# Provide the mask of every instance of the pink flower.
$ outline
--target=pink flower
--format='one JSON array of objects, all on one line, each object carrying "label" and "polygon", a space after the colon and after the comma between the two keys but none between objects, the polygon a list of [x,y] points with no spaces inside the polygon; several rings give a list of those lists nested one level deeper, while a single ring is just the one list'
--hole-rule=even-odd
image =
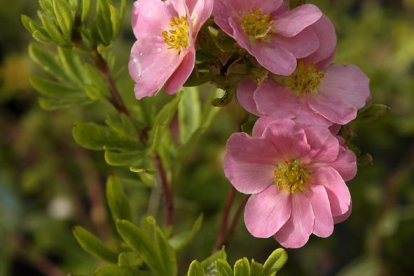
[{"label": "pink flower", "polygon": [[336,53],[336,37],[334,28],[329,19],[323,16],[320,20],[310,27],[324,43],[320,45],[319,49],[309,56],[300,60],[294,73],[288,77],[274,77],[278,80],[269,79],[259,86],[247,78],[240,83],[237,94],[240,104],[248,111],[259,116],[264,115],[277,119],[289,118],[303,124],[329,126],[333,124],[344,125],[356,118],[357,110],[365,105],[366,101],[370,98],[369,79],[359,68],[353,65],[330,64]]},{"label": "pink flower", "polygon": [[272,236],[283,246],[289,248],[297,248],[303,246],[308,240],[312,233],[320,237],[329,237],[333,231],[333,225],[344,220],[351,214],[351,197],[345,181],[352,179],[356,173],[356,156],[344,146],[343,141],[332,135],[326,127],[316,126],[307,126],[303,127],[293,121],[288,119],[276,121],[269,117],[261,117],[254,126],[252,138],[245,133],[234,133],[227,143],[227,153],[224,159],[224,170],[226,176],[237,190],[243,193],[252,195],[249,199],[245,208],[244,218],[247,229],[254,237],[267,238]]},{"label": "pink flower", "polygon": [[195,41],[198,33],[201,27],[210,16],[213,8],[213,0],[169,0],[165,1],[155,0],[139,0],[134,3],[132,18],[132,25],[134,34],[137,39],[132,48],[130,57],[129,68],[130,75],[135,82],[135,95],[138,100],[146,96],[154,96],[162,87],[165,83],[165,91],[170,94],[176,93],[188,78],[194,68],[195,60]]},{"label": "pink flower", "polygon": [[236,40],[241,47],[247,50],[250,54],[254,56],[260,64],[274,74],[283,75],[289,75],[295,70],[297,59],[308,56],[317,50],[319,45],[319,41],[315,33],[308,27],[317,21],[322,15],[321,11],[314,5],[306,4],[289,11],[287,4],[280,0],[215,0],[213,13],[216,24],[225,32]]}]

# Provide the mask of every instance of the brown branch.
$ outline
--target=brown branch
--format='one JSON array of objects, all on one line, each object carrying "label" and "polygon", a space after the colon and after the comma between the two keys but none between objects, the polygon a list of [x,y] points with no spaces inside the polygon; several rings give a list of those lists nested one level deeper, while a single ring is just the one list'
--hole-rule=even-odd
[{"label": "brown branch", "polygon": [[227,241],[227,230],[229,215],[234,199],[236,191],[234,187],[230,186],[226,202],[225,207],[221,221],[221,222],[215,245],[213,249],[213,251],[218,251]]},{"label": "brown branch", "polygon": [[171,190],[169,186],[166,174],[161,159],[159,155],[155,155],[153,159],[155,165],[157,169],[160,179],[163,192],[165,207],[165,218],[166,224],[167,226],[171,226],[173,221],[173,200]]},{"label": "brown branch", "polygon": [[248,195],[244,195],[233,218],[229,231],[227,233],[227,238],[232,237],[236,229],[240,219],[242,213],[249,197]]}]

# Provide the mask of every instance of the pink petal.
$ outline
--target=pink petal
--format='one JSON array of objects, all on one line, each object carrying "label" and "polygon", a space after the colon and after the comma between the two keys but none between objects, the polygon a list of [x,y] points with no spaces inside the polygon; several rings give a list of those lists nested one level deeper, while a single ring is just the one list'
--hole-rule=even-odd
[{"label": "pink petal", "polygon": [[255,92],[253,97],[257,105],[257,109],[260,114],[266,115],[271,117],[275,119],[293,118],[299,113],[300,107],[298,103],[298,98],[291,89],[270,79],[269,79],[257,88]]},{"label": "pink petal", "polygon": [[263,134],[267,126],[271,123],[275,122],[276,121],[272,118],[267,116],[261,116],[256,122],[253,128],[252,135],[254,137],[261,137]]},{"label": "pink petal", "polygon": [[275,19],[275,22],[272,29],[278,34],[282,36],[288,37],[292,37],[298,34],[302,31],[307,27],[311,25],[321,18],[322,12],[315,6],[310,4],[306,4],[298,7],[290,11],[280,18]]},{"label": "pink petal", "polygon": [[327,67],[331,65],[336,56],[337,50],[336,46],[335,48],[329,57],[323,60],[318,62],[316,65],[317,69],[321,71],[325,70]]},{"label": "pink petal", "polygon": [[293,37],[275,36],[271,44],[277,43],[278,44],[293,54],[297,59],[306,57],[313,53],[318,49],[320,44],[318,38],[315,33],[311,28],[307,28]]},{"label": "pink petal", "polygon": [[128,66],[130,75],[135,82],[135,95],[138,100],[146,96],[151,96],[155,95],[173,73],[180,64],[183,57],[183,55],[178,55],[177,51],[167,49],[165,43],[157,37],[140,38],[133,46],[130,59]]},{"label": "pink petal", "polygon": [[274,236],[274,237],[283,247],[288,248],[297,248],[301,247],[306,244],[312,231],[313,231],[315,218],[312,207],[311,203],[305,195],[301,193],[296,193],[291,195],[292,209],[291,215],[289,219],[280,229]]},{"label": "pink petal", "polygon": [[347,219],[348,219],[352,212],[352,201],[350,205],[350,206],[347,212],[342,215],[337,216],[333,217],[334,222],[335,224],[345,221]]},{"label": "pink petal", "polygon": [[244,163],[239,161],[235,161],[227,154],[224,159],[224,171],[227,178],[231,183],[239,192],[247,194],[255,194],[261,192],[274,182],[274,171],[277,165],[271,164],[260,164]]},{"label": "pink petal", "polygon": [[147,36],[161,36],[162,32],[167,29],[171,29],[169,23],[172,18],[177,15],[177,14],[167,2],[148,0],[141,0],[139,1],[135,1],[133,5],[132,20],[132,27],[134,34],[136,38],[143,38]]},{"label": "pink petal", "polygon": [[239,19],[240,16],[234,9],[227,0],[215,0],[214,3],[213,11],[214,19],[215,23],[220,27],[220,29],[227,33],[228,35],[233,36],[233,30],[231,26],[229,24],[229,18]]},{"label": "pink petal", "polygon": [[261,65],[274,74],[278,75],[287,76],[291,75],[295,71],[297,64],[296,58],[291,52],[287,50],[282,46],[276,43],[270,44],[266,42],[256,41],[255,45],[252,45],[251,49],[251,53],[257,60]]},{"label": "pink petal", "polygon": [[349,209],[351,201],[350,193],[348,188],[341,176],[336,170],[330,167],[319,167],[316,171],[312,173],[312,182],[316,184],[323,185],[327,192],[333,217],[341,216],[346,213]]},{"label": "pink petal", "polygon": [[313,233],[317,236],[322,237],[328,237],[333,233],[334,225],[332,214],[330,207],[330,204],[327,193],[324,187],[320,185],[311,185],[312,195],[310,198],[315,218]]},{"label": "pink petal", "polygon": [[345,181],[348,181],[354,178],[357,172],[357,160],[356,156],[353,152],[349,150],[344,147],[341,147],[339,151],[338,157],[335,161],[328,164],[326,165],[328,165],[337,171]]},{"label": "pink petal", "polygon": [[256,104],[253,98],[253,95],[257,87],[258,87],[256,83],[248,78],[245,78],[239,83],[237,91],[237,98],[241,106],[249,112],[258,116],[260,116],[260,113],[258,112]]},{"label": "pink petal", "polygon": [[185,0],[169,0],[165,2],[171,4],[174,9],[178,14],[178,18],[179,17],[183,15],[188,15],[188,9],[186,5]]},{"label": "pink petal", "polygon": [[[326,127],[332,125],[332,122],[328,120],[321,115],[317,113],[316,113],[311,109],[310,109],[306,95],[301,95],[297,97],[298,105],[300,107],[298,113],[294,118],[295,121],[302,124],[307,125],[325,126]],[[292,93],[294,93],[293,90]]]},{"label": "pink petal", "polygon": [[348,65],[336,64],[331,66],[327,69],[323,78],[319,86],[320,92],[322,94],[331,95],[341,99],[344,102],[358,109],[363,107],[368,99],[370,98],[369,79],[356,65]]},{"label": "pink petal", "polygon": [[169,94],[173,94],[179,91],[185,82],[189,77],[190,76],[195,64],[195,53],[194,49],[190,50],[187,54],[183,59],[180,65],[179,66],[171,76],[166,83],[165,90],[165,92]]},{"label": "pink petal", "polygon": [[251,137],[244,133],[234,133],[229,139],[226,146],[227,150],[229,156],[236,161],[245,163],[260,164],[271,164],[273,165],[278,163],[279,159],[277,151],[274,148],[271,141],[266,138]]},{"label": "pink petal", "polygon": [[198,32],[201,28],[202,26],[211,15],[213,10],[214,0],[186,0],[186,4],[190,13],[193,25],[193,35],[196,36]]},{"label": "pink petal", "polygon": [[287,13],[288,13],[290,8],[289,7],[289,3],[285,2],[283,2],[278,9],[271,13],[271,18],[276,18],[281,17]]},{"label": "pink petal", "polygon": [[[321,115],[333,123],[344,125],[356,118],[357,112],[357,108],[346,103],[341,99],[334,95],[330,95],[326,93],[321,93],[317,94],[313,94],[310,96],[308,96],[308,102],[311,109],[315,112]],[[320,92],[322,91],[320,88]]]},{"label": "pink petal", "polygon": [[317,63],[326,59],[332,56],[332,53],[336,53],[336,47],[337,39],[335,29],[332,23],[324,14],[320,19],[310,27],[318,37],[320,43],[319,47],[315,53],[304,59],[307,64],[313,63]]},{"label": "pink petal", "polygon": [[301,128],[294,122],[290,120],[286,119],[271,123],[265,130],[263,137],[265,137],[272,141],[274,149],[277,151],[277,156],[286,162],[290,162],[295,160],[304,156],[310,152],[310,147],[308,143],[306,138],[305,131]]},{"label": "pink petal", "polygon": [[283,190],[279,190],[276,185],[270,185],[267,189],[260,193],[251,196],[246,205],[244,215],[244,219],[247,229],[253,236],[261,238],[267,238],[273,235],[284,225],[291,215],[291,204],[290,200],[291,194]]},{"label": "pink petal", "polygon": [[305,128],[306,135],[308,144],[311,146],[311,150],[307,156],[301,159],[304,163],[327,163],[332,162],[338,158],[340,147],[339,143],[336,137],[325,127],[312,126],[312,127]]}]

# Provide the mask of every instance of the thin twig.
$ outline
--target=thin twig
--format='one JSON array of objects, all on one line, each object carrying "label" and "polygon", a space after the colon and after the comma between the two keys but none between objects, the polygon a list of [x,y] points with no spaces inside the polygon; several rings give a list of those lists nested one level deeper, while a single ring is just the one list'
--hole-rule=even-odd
[{"label": "thin twig", "polygon": [[229,215],[231,209],[232,203],[233,203],[236,191],[234,187],[230,186],[225,206],[222,217],[218,235],[217,236],[216,242],[213,250],[216,251],[220,249],[225,243],[226,241],[227,230]]},{"label": "thin twig", "polygon": [[171,226],[173,221],[173,202],[171,190],[169,186],[166,174],[160,156],[156,154],[153,159],[155,165],[157,169],[160,179],[164,197],[165,209],[165,216],[166,224],[167,226]]},{"label": "thin twig", "polygon": [[[229,230],[227,233],[227,238],[232,237],[236,229],[242,213],[249,197],[247,196],[249,195],[244,195],[240,202],[240,203],[236,212],[234,216]],[[225,242],[227,242],[226,240]]]}]

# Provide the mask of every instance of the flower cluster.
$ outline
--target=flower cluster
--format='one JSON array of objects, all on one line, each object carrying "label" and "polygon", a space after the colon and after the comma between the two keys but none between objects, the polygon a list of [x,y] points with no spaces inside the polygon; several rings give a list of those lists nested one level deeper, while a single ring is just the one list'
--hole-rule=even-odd
[{"label": "flower cluster", "polygon": [[[227,36],[227,40],[211,36],[218,49],[224,53],[217,56],[212,50],[210,63],[220,60],[224,65],[218,70],[211,70],[211,82],[217,84],[213,77],[218,74],[227,80],[219,87],[229,90],[237,90],[237,100],[247,111],[260,117],[254,127],[252,137],[245,133],[236,133],[228,140],[224,166],[225,175],[237,190],[251,196],[247,203],[244,216],[246,227],[253,236],[263,238],[274,237],[282,246],[295,248],[303,246],[312,233],[320,237],[326,237],[332,234],[334,224],[347,218],[351,211],[351,197],[345,181],[351,180],[356,174],[356,155],[347,149],[343,139],[336,135],[340,126],[348,123],[356,118],[358,109],[362,108],[370,97],[369,78],[355,65],[332,64],[336,51],[336,33],[332,22],[314,5],[306,4],[290,9],[289,4],[280,0],[138,0],[134,5],[132,24],[137,41],[132,48],[129,71],[135,82],[135,94],[137,99],[155,95],[162,87],[168,94],[176,93],[186,82],[195,69],[197,51],[200,46],[197,37],[202,27],[213,14],[214,22],[210,19],[208,26]],[[230,79],[231,62],[244,64],[245,73],[234,79]],[[230,40],[229,45],[219,44]]]}]

